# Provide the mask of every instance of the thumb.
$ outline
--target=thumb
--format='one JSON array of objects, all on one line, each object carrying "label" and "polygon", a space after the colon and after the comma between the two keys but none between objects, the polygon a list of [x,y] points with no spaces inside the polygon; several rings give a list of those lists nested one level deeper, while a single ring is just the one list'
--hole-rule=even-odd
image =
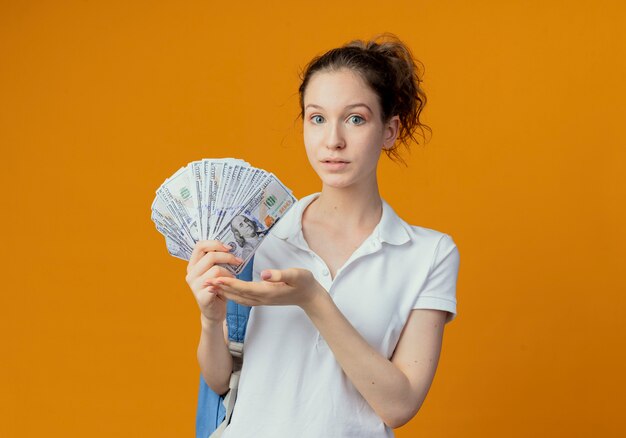
[{"label": "thumb", "polygon": [[288,284],[293,282],[298,271],[294,269],[278,270],[272,269],[268,269],[262,271],[260,276],[262,280],[270,282],[283,282]]}]

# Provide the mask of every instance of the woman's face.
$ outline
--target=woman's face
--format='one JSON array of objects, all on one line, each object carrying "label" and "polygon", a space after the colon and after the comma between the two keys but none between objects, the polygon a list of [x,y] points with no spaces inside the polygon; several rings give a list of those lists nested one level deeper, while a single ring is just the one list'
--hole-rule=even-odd
[{"label": "woman's face", "polygon": [[383,147],[391,147],[397,135],[398,117],[392,117],[390,121],[384,124],[381,119],[381,111],[377,96],[358,74],[346,69],[335,71],[317,72],[311,78],[305,91],[304,100],[304,141],[309,161],[325,186],[344,188],[356,185],[376,183],[376,167]]},{"label": "woman's face", "polygon": [[234,218],[232,222],[233,227],[237,230],[242,237],[246,238],[255,237],[256,235],[256,228],[254,223],[250,220],[244,216],[240,215]]}]

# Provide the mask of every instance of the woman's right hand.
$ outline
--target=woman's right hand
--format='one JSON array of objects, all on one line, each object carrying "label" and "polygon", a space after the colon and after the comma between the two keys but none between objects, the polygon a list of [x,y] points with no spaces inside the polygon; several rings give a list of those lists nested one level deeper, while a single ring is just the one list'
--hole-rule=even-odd
[{"label": "woman's right hand", "polygon": [[215,240],[204,240],[196,243],[187,267],[187,273],[186,280],[192,291],[200,309],[202,316],[208,321],[214,323],[222,323],[226,315],[226,299],[217,293],[217,290],[207,283],[207,280],[218,277],[234,277],[233,273],[217,264],[226,264],[239,265],[243,261],[229,252],[231,248]]}]

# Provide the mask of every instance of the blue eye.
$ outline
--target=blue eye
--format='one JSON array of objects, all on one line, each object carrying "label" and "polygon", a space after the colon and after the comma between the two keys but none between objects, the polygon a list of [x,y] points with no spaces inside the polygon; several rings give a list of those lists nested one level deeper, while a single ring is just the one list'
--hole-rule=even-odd
[{"label": "blue eye", "polygon": [[313,115],[315,116],[311,117],[311,121],[315,124],[320,124],[324,122],[324,118],[320,115]]},{"label": "blue eye", "polygon": [[357,115],[353,115],[349,117],[350,122],[356,125],[360,125],[364,123],[365,123],[365,121],[363,117]]}]

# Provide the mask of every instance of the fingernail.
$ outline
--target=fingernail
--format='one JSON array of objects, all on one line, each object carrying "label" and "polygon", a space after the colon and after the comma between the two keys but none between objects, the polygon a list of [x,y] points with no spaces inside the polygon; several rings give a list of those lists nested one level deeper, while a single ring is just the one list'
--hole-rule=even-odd
[{"label": "fingernail", "polygon": [[235,257],[235,259],[239,264],[243,263],[243,259],[239,258],[240,257]]},{"label": "fingernail", "polygon": [[271,273],[266,271],[263,271],[261,274],[261,279],[266,280],[270,279],[271,277]]}]

